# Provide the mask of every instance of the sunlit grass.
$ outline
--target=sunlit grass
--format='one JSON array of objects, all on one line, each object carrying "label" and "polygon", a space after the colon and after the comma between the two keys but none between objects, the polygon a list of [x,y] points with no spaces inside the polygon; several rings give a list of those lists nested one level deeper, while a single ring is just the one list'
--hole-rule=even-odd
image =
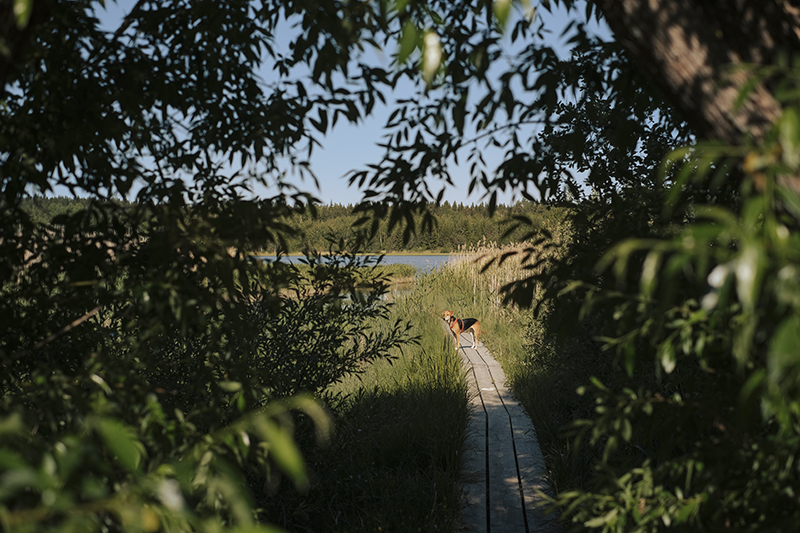
[{"label": "sunlit grass", "polygon": [[467,424],[467,392],[465,370],[442,321],[441,311],[452,310],[461,318],[479,318],[484,332],[481,338],[503,366],[511,388],[531,416],[548,466],[551,485],[575,474],[576,465],[566,460],[560,432],[567,419],[579,375],[571,376],[569,365],[561,366],[548,336],[529,311],[503,304],[502,286],[531,273],[518,255],[484,269],[489,259],[524,246],[499,248],[489,243],[461,251],[445,266],[417,277],[413,290],[392,293],[392,320],[374,327],[385,327],[399,317],[412,323],[420,343],[406,345],[389,360],[381,360],[325,391],[335,416],[337,431],[331,447],[306,452],[316,482],[309,493],[279,507],[286,515],[273,520],[294,531],[458,531],[462,493],[459,481],[460,456]]},{"label": "sunlit grass", "polygon": [[[481,323],[481,339],[501,364],[514,395],[523,404],[537,431],[537,436],[548,466],[548,481],[557,491],[560,486],[572,486],[576,477],[585,476],[585,466],[569,460],[563,433],[566,424],[573,419],[576,403],[580,402],[575,392],[578,386],[586,384],[588,368],[582,368],[583,358],[571,356],[581,350],[579,333],[561,343],[536,320],[531,309],[519,309],[503,302],[502,286],[542,271],[541,265],[532,268],[521,251],[534,249],[533,257],[558,254],[558,249],[540,250],[527,245],[497,246],[491,243],[463,249],[436,275],[423,281],[431,286],[430,291],[448,297],[438,303],[440,312],[446,309],[453,310],[458,318],[478,318]],[[541,287],[533,284],[531,297],[535,303],[541,296]],[[498,259],[507,256],[503,262]]]},{"label": "sunlit grass", "polygon": [[369,366],[359,376],[351,376],[325,391],[336,421],[336,434],[330,447],[305,452],[316,482],[308,495],[283,496],[279,505],[270,506],[271,519],[293,531],[406,531],[453,532],[458,530],[462,495],[459,480],[460,456],[467,423],[467,389],[462,364],[430,302],[432,295],[423,281],[412,291],[393,295],[392,320],[374,327],[387,327],[397,317],[413,322],[420,344],[409,344],[396,352],[392,361],[383,360]]}]

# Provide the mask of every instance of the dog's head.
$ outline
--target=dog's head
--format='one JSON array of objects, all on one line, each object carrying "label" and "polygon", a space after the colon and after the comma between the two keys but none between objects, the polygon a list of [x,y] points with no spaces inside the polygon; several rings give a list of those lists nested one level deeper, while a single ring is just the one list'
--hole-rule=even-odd
[{"label": "dog's head", "polygon": [[451,322],[454,317],[454,312],[452,311],[444,311],[443,314],[443,319],[447,322]]}]

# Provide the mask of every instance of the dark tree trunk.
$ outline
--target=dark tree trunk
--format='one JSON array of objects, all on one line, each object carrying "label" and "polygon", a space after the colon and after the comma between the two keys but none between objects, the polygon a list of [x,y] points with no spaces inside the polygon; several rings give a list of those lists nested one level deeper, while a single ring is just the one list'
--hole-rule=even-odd
[{"label": "dark tree trunk", "polygon": [[724,141],[739,146],[749,137],[760,139],[779,115],[782,108],[766,85],[758,84],[744,103],[739,105],[738,98],[748,79],[748,75],[742,68],[746,63],[773,64],[783,53],[789,61],[800,56],[800,10],[781,0],[696,1],[688,0],[595,0],[617,38],[671,101],[673,105],[694,128],[700,137]]}]

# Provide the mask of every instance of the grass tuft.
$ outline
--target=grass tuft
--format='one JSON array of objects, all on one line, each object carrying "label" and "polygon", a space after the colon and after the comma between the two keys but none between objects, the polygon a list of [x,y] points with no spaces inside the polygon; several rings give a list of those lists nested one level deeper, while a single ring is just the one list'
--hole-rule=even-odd
[{"label": "grass tuft", "polygon": [[468,417],[465,373],[459,358],[442,330],[441,319],[420,303],[431,297],[423,282],[410,292],[393,295],[393,317],[385,324],[393,323],[396,318],[412,321],[421,343],[405,345],[392,360],[381,360],[370,366],[360,375],[349,377],[327,390],[325,397],[336,419],[336,433],[331,445],[323,449],[310,447],[305,451],[314,481],[311,490],[305,495],[285,492],[265,504],[264,516],[292,531],[396,531],[453,532],[458,530],[462,497],[459,481],[460,458]]}]

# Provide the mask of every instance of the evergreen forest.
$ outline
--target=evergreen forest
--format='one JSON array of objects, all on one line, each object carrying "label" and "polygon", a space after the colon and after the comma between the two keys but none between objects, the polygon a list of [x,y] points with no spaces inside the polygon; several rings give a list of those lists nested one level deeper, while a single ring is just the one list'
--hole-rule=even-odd
[{"label": "evergreen forest", "polygon": [[[418,252],[450,253],[477,247],[488,242],[503,245],[508,245],[521,242],[529,232],[529,225],[552,228],[564,225],[568,207],[524,201],[520,201],[511,206],[498,205],[491,215],[487,205],[442,204],[429,206],[428,211],[436,222],[426,227],[422,215],[415,216],[412,221],[415,231],[404,237],[404,227],[396,226],[390,229],[388,221],[380,220],[375,232],[359,246],[363,253]],[[326,252],[341,242],[346,250],[349,241],[365,240],[364,230],[355,223],[360,219],[354,205],[322,204],[313,206],[313,210],[291,213],[283,222],[298,230],[285,236],[284,242],[268,247],[266,242],[258,251],[271,255],[281,252],[295,254],[307,251]],[[90,201],[86,199],[61,197],[33,197],[22,204],[34,222],[49,225],[59,216],[67,216],[85,209]]]}]

